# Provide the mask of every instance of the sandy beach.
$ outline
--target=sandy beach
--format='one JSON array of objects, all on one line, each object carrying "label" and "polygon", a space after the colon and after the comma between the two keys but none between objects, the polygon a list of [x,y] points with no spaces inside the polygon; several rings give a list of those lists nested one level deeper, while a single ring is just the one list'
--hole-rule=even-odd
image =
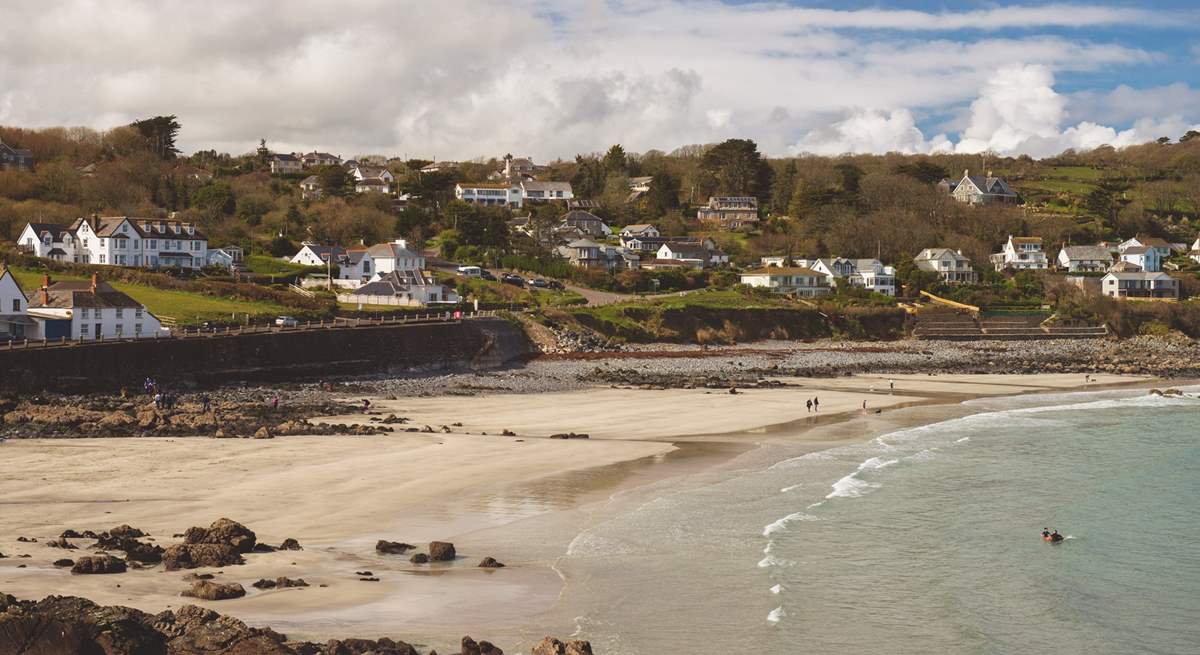
[{"label": "sandy beach", "polygon": [[[270,440],[142,439],[11,440],[0,447],[0,553],[0,590],[26,599],[64,593],[154,611],[182,605],[183,572],[133,571],[118,576],[81,576],[51,566],[53,560],[85,554],[90,540],[78,540],[78,552],[16,541],[20,535],[47,541],[68,528],[102,530],[124,523],[143,529],[164,547],[179,540],[174,535],[225,516],[243,523],[269,544],[295,537],[305,550],[247,555],[247,565],[224,567],[216,577],[248,587],[246,598],[202,603],[247,621],[306,638],[397,636],[441,648],[466,633],[485,636],[505,648],[521,648],[545,634],[570,634],[575,628],[562,589],[574,581],[562,577],[553,564],[580,531],[603,516],[620,510],[620,501],[651,481],[687,485],[689,476],[769,442],[808,443],[815,449],[867,437],[898,407],[957,402],[972,397],[1070,390],[1084,387],[1081,374],[1041,375],[902,375],[780,379],[789,386],[728,391],[704,389],[647,390],[603,387],[551,393],[373,399],[373,414],[332,417],[330,422],[367,422],[392,413],[410,419],[409,426],[451,426],[452,433],[283,437]],[[452,564],[412,565],[407,557],[374,553],[378,538],[423,545],[432,540],[454,541],[460,557]],[[259,592],[248,585],[260,577],[304,577],[309,588]],[[1092,386],[1144,383],[1150,378],[1098,374]],[[509,565],[500,571],[476,568],[485,555]],[[588,433],[589,439],[550,439],[562,432]],[[805,399],[819,397],[820,414],[806,412]],[[354,572],[370,570],[380,582],[362,582]]]}]

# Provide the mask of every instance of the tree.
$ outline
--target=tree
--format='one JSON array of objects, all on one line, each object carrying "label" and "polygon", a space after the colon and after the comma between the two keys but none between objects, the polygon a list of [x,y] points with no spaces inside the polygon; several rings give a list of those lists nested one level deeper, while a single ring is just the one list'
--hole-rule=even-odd
[{"label": "tree", "polygon": [[271,157],[271,153],[267,146],[266,139],[260,139],[260,144],[256,151],[256,154],[260,163],[266,165],[268,164]]},{"label": "tree", "polygon": [[577,172],[570,180],[576,197],[593,198],[599,195],[604,189],[606,178],[605,169],[602,163],[594,157],[584,157],[580,155],[576,157]]},{"label": "tree", "polygon": [[158,116],[133,122],[131,126],[145,139],[151,151],[161,159],[165,160],[174,158],[180,152],[175,146],[175,141],[181,126],[177,121],[175,115]]},{"label": "tree", "polygon": [[201,187],[193,193],[190,200],[192,206],[209,213],[210,215],[231,214],[235,209],[235,198],[229,185],[223,182],[212,182]]},{"label": "tree", "polygon": [[628,166],[627,156],[623,148],[620,144],[614,144],[606,153],[601,162],[604,172],[609,176],[615,174],[626,175]]},{"label": "tree", "polygon": [[341,166],[322,166],[316,168],[313,174],[317,176],[322,193],[334,197],[343,197],[350,192],[351,175]]},{"label": "tree", "polygon": [[931,185],[936,183],[943,179],[948,177],[948,172],[944,167],[927,160],[921,160],[914,162],[900,164],[893,168],[893,172],[899,175],[905,175],[913,178],[922,183]]},{"label": "tree", "polygon": [[1184,135],[1179,138],[1179,143],[1185,143],[1197,138],[1200,137],[1200,131],[1192,130],[1188,130]]},{"label": "tree", "polygon": [[249,194],[237,198],[235,215],[249,226],[256,226],[260,224],[264,216],[274,208],[274,204],[269,196],[261,194]]},{"label": "tree", "polygon": [[788,209],[788,205],[794,192],[798,176],[798,169],[794,159],[789,159],[783,167],[779,175],[773,180],[770,207],[772,212],[777,214],[786,213]]},{"label": "tree", "polygon": [[769,165],[761,156],[754,141],[747,139],[730,139],[712,148],[705,153],[701,161],[701,171],[708,179],[712,192],[721,195],[744,195],[755,196],[762,202],[768,200],[773,173]]},{"label": "tree", "polygon": [[645,207],[650,216],[657,218],[664,215],[673,210],[678,208],[679,204],[680,183],[679,179],[667,171],[663,170],[654,175],[648,192],[645,199]]}]

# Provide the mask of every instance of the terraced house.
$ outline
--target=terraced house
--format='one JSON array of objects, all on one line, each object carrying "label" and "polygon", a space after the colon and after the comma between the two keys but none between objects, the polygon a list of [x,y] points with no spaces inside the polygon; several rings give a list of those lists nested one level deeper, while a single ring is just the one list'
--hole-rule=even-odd
[{"label": "terraced house", "polygon": [[189,222],[167,219],[135,218],[123,216],[111,217],[92,216],[78,219],[69,225],[42,223],[28,223],[18,238],[18,247],[34,256],[60,261],[87,264],[111,265],[153,269],[170,268],[199,269],[206,265],[208,254],[208,239]]}]

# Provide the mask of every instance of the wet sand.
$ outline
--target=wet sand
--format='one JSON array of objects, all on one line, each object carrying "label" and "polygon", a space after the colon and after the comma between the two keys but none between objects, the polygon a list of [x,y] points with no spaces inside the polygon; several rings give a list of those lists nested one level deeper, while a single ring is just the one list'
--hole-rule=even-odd
[{"label": "wet sand", "polygon": [[[24,440],[0,445],[0,553],[0,590],[22,598],[39,598],[51,593],[81,595],[105,604],[125,604],[152,612],[182,604],[183,572],[136,571],[114,576],[74,576],[49,564],[57,558],[84,555],[88,550],[66,551],[15,541],[21,535],[46,541],[68,528],[102,530],[124,522],[147,531],[163,546],[176,542],[172,535],[224,516],[244,523],[269,544],[294,536],[304,551],[247,555],[248,565],[224,568],[217,578],[247,586],[246,598],[205,604],[249,622],[307,638],[394,636],[445,648],[464,633],[493,640],[507,650],[547,635],[570,633],[572,610],[560,601],[565,582],[553,565],[580,530],[616,511],[642,488],[687,484],[692,474],[737,463],[757,446],[779,440],[819,449],[862,438],[894,417],[894,408],[959,401],[969,397],[1081,388],[1079,375],[894,377],[896,392],[887,391],[887,378],[793,379],[790,387],[746,390],[735,395],[713,390],[642,390],[599,388],[563,393],[375,400],[373,410],[408,417],[414,426],[464,424],[453,434],[397,434],[365,437],[285,437],[272,440],[152,439]],[[372,546],[380,538],[422,545],[434,539],[455,541],[461,558],[452,564],[413,566],[406,557],[376,555]],[[312,588],[259,592],[248,585],[256,579],[282,576],[305,578]],[[510,565],[496,572],[475,568],[484,555]],[[1140,382],[1146,379],[1099,375],[1097,385]],[[558,440],[545,436],[570,431],[589,433],[592,439]],[[821,399],[820,415],[807,413],[803,401],[812,395]],[[381,582],[360,582],[354,571],[371,570]],[[370,416],[356,415],[331,420],[369,422]],[[519,436],[496,437],[504,428]]]}]

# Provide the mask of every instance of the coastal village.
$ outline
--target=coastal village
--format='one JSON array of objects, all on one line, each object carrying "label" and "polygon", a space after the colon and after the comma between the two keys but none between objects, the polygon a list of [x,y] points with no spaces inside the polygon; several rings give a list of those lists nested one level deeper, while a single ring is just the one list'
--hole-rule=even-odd
[{"label": "coastal village", "polygon": [[[431,238],[422,229],[407,233],[376,225],[358,243],[319,237],[319,223],[297,239],[279,231],[267,245],[209,235],[213,219],[196,210],[162,209],[138,216],[93,213],[62,222],[31,220],[16,228],[0,278],[0,340],[10,343],[167,338],[198,323],[167,314],[112,285],[135,271],[171,276],[186,285],[210,279],[265,286],[275,298],[293,296],[309,309],[327,302],[324,318],[352,312],[440,312],[453,317],[483,309],[595,306],[596,291],[631,304],[676,294],[703,299],[707,291],[746,289],[749,307],[761,293],[797,308],[861,304],[904,308],[919,338],[965,338],[963,331],[930,329],[950,311],[976,318],[994,308],[1024,310],[1050,326],[1062,317],[1031,285],[1074,288],[1080,297],[1099,296],[1119,301],[1176,302],[1188,299],[1200,258],[1200,235],[1189,242],[1136,233],[1091,243],[1051,242],[1030,232],[1008,232],[984,261],[949,242],[925,241],[898,259],[830,249],[820,242],[807,250],[762,251],[777,233],[797,221],[740,186],[693,203],[680,203],[679,182],[669,174],[609,176],[604,184],[589,183],[582,168],[573,181],[562,178],[561,163],[542,164],[514,155],[474,162],[403,160],[368,156],[348,159],[326,152],[271,153],[264,140],[248,165],[262,168],[261,179],[296,204],[361,201],[402,223],[445,213],[451,225]],[[1005,177],[967,171],[929,185],[931,202],[941,196],[968,212],[999,212],[1028,219],[1031,205]],[[194,191],[191,202],[227,187],[228,167],[178,163],[169,173]],[[34,151],[0,143],[0,164],[9,174],[35,176],[42,165]],[[228,318],[202,321],[209,326],[264,322],[285,329],[299,324],[283,301],[278,315],[231,311]],[[618,145],[595,163],[643,173]],[[97,164],[85,164],[73,172],[82,180],[97,174]],[[993,297],[1007,285],[1004,301],[971,302],[975,296]],[[633,223],[629,217],[653,217],[657,210],[668,216]],[[1045,336],[1068,336],[1069,330],[1041,330]],[[189,313],[184,297],[171,313]],[[747,150],[741,142],[719,146]]]}]

